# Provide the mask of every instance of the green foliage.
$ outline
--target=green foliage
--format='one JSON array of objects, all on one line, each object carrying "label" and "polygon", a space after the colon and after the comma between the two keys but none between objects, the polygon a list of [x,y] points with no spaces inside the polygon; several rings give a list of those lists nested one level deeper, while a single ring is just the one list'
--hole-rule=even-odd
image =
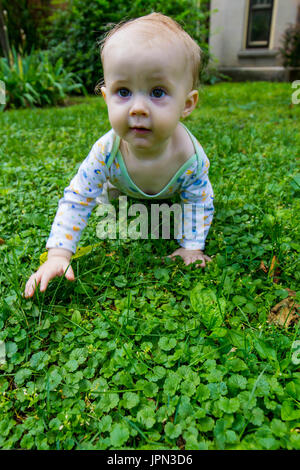
[{"label": "green foliage", "polygon": [[62,104],[69,94],[73,92],[81,92],[84,88],[79,77],[77,77],[74,73],[66,71],[63,66],[62,58],[59,58],[54,65],[50,62],[48,51],[31,52],[31,53],[22,57],[13,47],[9,60],[5,58],[0,58],[0,80],[4,81],[6,89],[6,105],[1,105],[0,109]]},{"label": "green foliage", "polygon": [[96,83],[103,78],[99,50],[97,43],[113,25],[123,20],[127,20],[148,14],[155,11],[168,15],[180,23],[191,36],[197,41],[204,51],[204,64],[208,59],[208,23],[209,11],[205,2],[201,8],[197,8],[197,2],[188,0],[169,0],[168,2],[156,0],[150,0],[146,3],[139,0],[131,2],[123,0],[113,1],[101,0],[92,0],[88,2],[84,0],[73,0],[67,10],[58,12],[49,31],[49,46],[53,60],[62,57],[67,68],[80,76],[89,92],[93,93]]},{"label": "green foliage", "polygon": [[226,302],[224,298],[217,298],[216,293],[202,284],[197,284],[191,292],[190,298],[192,307],[194,312],[198,313],[202,323],[204,324],[207,329],[212,330],[220,327],[223,321],[223,316],[225,312]]},{"label": "green foliage", "polygon": [[[200,141],[211,162],[210,175],[215,194],[215,216],[205,249],[213,260],[204,271],[164,257],[177,248],[176,240],[107,240],[88,255],[72,262],[76,280],[72,283],[63,278],[53,280],[44,294],[38,290],[34,299],[26,300],[21,295],[29,274],[37,268],[59,200],[65,187],[94,142],[110,128],[103,99],[89,97],[68,108],[13,110],[0,115],[1,167],[0,193],[2,197],[0,228],[4,243],[0,244],[0,339],[6,346],[6,364],[0,367],[0,449],[99,449],[223,449],[252,450],[299,449],[299,404],[300,382],[299,366],[293,358],[294,346],[299,337],[299,323],[284,329],[267,322],[268,313],[286,294],[286,287],[297,291],[299,284],[299,187],[296,183],[299,172],[297,165],[299,106],[290,107],[291,91],[289,83],[224,83],[203,89],[201,106],[189,117],[187,125]],[[99,242],[94,231],[98,220],[94,212],[80,242],[84,246]],[[278,258],[281,271],[277,285],[260,267],[261,261],[269,267],[274,254]],[[217,324],[209,322],[216,316]]]},{"label": "green foliage", "polygon": [[[4,19],[7,29],[10,46],[15,48],[18,51],[22,51],[22,54],[29,53],[32,49],[45,48],[47,47],[47,38],[45,34],[45,29],[51,14],[51,5],[54,0],[40,0],[36,1],[28,0],[0,0],[0,7],[4,13]],[[0,42],[0,56],[5,55]]]},{"label": "green foliage", "polygon": [[280,50],[280,53],[283,59],[283,65],[286,67],[300,67],[300,23],[295,25],[290,25],[285,32],[282,41],[283,46]]}]

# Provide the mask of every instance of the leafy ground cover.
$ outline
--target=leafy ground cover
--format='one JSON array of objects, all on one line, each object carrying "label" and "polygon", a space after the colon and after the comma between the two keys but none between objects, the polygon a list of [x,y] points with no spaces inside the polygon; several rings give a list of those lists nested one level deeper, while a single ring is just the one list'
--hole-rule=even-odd
[{"label": "leafy ground cover", "polygon": [[[214,258],[205,271],[163,258],[178,246],[175,240],[106,240],[90,254],[72,262],[77,282],[71,283],[62,278],[52,281],[45,294],[38,293],[32,300],[24,300],[21,295],[29,274],[37,268],[62,191],[97,138],[109,129],[105,106],[100,98],[79,99],[73,107],[8,111],[0,116],[0,150],[1,154],[0,337],[5,343],[7,359],[0,372],[0,448],[9,449],[300,449],[300,427],[299,310],[299,199],[300,177],[298,168],[300,106],[291,106],[291,85],[262,83],[222,84],[202,89],[200,105],[186,123],[202,144],[211,162],[210,177],[215,193],[215,216],[205,251]],[[94,212],[80,242],[82,246],[99,242],[95,233],[97,218]],[[281,310],[281,325],[273,320]],[[285,314],[277,305],[285,302]]]}]

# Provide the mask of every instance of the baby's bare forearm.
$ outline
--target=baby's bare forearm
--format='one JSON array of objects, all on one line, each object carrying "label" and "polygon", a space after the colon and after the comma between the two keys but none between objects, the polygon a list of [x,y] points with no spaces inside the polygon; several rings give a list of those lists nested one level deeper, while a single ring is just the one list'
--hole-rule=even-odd
[{"label": "baby's bare forearm", "polygon": [[70,260],[73,253],[70,251],[66,249],[60,248],[49,248],[48,251],[48,259],[49,259],[55,256],[67,258],[69,260]]}]

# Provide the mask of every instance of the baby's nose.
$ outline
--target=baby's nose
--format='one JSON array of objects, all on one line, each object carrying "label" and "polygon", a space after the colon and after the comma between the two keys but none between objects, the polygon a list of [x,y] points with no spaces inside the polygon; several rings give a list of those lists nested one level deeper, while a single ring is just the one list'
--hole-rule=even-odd
[{"label": "baby's nose", "polygon": [[144,99],[141,97],[137,97],[133,102],[130,111],[130,115],[148,115],[148,111],[147,106]]}]

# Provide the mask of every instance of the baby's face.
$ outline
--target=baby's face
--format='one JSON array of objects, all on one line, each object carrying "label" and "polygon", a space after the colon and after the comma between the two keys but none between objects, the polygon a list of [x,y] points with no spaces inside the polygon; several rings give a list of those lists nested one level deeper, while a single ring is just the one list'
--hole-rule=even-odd
[{"label": "baby's face", "polygon": [[177,40],[172,43],[164,41],[159,45],[158,43],[149,45],[140,34],[136,34],[136,27],[132,27],[115,33],[104,48],[104,74],[105,86],[101,90],[107,104],[110,123],[115,132],[133,148],[153,150],[172,136],[180,119],[188,114],[186,103],[192,86],[192,79],[182,46]]}]

